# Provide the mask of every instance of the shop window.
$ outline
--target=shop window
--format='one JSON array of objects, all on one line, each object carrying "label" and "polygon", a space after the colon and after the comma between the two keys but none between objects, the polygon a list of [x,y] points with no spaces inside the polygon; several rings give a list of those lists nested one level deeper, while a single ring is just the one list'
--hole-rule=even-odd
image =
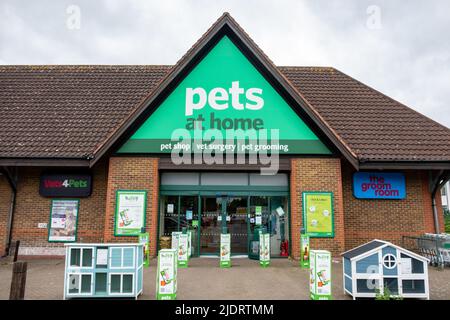
[{"label": "shop window", "polygon": [[163,196],[161,203],[161,214],[162,216],[160,230],[160,234],[164,236],[171,236],[173,231],[178,231],[178,196]]}]

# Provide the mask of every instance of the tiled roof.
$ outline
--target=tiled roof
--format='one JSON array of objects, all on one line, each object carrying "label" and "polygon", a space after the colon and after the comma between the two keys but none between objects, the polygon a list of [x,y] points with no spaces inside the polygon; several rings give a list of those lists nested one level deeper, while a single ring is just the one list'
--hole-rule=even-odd
[{"label": "tiled roof", "polygon": [[281,67],[280,69],[303,96],[319,113],[327,124],[333,129],[358,157],[359,161],[450,161],[450,129],[436,122],[333,68],[301,67]]},{"label": "tiled roof", "polygon": [[[168,72],[171,66],[0,66],[0,158],[84,158],[94,156],[95,152],[142,102]],[[374,90],[333,68],[313,67],[278,67],[297,90],[320,115],[323,120],[351,150],[362,161],[450,161],[450,130],[407,107]]]},{"label": "tiled roof", "polygon": [[166,66],[0,66],[0,157],[84,158],[92,154],[135,108],[138,103],[153,89],[170,67]]}]

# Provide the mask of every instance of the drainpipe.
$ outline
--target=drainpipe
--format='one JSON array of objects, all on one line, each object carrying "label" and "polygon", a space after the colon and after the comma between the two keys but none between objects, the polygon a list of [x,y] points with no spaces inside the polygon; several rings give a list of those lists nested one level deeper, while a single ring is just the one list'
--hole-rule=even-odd
[{"label": "drainpipe", "polygon": [[13,178],[11,173],[8,171],[6,167],[4,167],[1,171],[5,176],[11,188],[12,193],[11,196],[9,213],[7,227],[7,237],[6,250],[6,254],[7,256],[10,249],[12,238],[12,232],[14,217],[16,199],[17,189],[17,171]]},{"label": "drainpipe", "polygon": [[[436,203],[436,196],[438,192],[447,181],[449,181],[450,177],[450,173],[445,171],[441,170],[438,174],[436,178],[433,180],[432,176],[430,176],[431,180],[431,189],[432,205],[433,217],[434,221],[435,233],[438,234],[440,230],[439,221]],[[430,171],[430,175],[432,174]]]}]

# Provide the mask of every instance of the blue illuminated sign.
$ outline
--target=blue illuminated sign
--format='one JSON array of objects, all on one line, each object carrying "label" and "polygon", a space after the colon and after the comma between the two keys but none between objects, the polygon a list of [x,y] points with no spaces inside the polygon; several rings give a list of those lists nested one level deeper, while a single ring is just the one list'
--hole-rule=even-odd
[{"label": "blue illuminated sign", "polygon": [[359,199],[404,199],[406,195],[405,176],[401,173],[391,173],[369,172],[356,172],[353,176],[353,192],[355,197]]}]

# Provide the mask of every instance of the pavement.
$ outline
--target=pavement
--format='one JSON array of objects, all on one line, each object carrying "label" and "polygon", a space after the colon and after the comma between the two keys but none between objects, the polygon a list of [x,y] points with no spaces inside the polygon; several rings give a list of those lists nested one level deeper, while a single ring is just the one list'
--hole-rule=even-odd
[{"label": "pavement", "polygon": [[[309,299],[309,271],[299,267],[298,262],[288,259],[272,259],[269,268],[260,268],[258,261],[242,258],[236,258],[232,260],[232,267],[228,269],[220,269],[218,258],[194,258],[189,261],[189,269],[178,268],[178,299],[205,299],[260,300],[267,299],[272,300]],[[64,259],[29,259],[26,286],[25,299],[34,299],[59,300],[63,298]],[[443,300],[450,300],[450,267],[443,270],[429,267],[430,299]],[[156,283],[156,260],[152,259],[149,267],[144,269],[144,292],[138,299],[155,299]],[[332,266],[333,286],[332,285],[333,300],[347,300],[352,298],[343,294],[342,283],[342,263],[334,262]],[[13,265],[0,261],[0,299],[8,299]]]}]

